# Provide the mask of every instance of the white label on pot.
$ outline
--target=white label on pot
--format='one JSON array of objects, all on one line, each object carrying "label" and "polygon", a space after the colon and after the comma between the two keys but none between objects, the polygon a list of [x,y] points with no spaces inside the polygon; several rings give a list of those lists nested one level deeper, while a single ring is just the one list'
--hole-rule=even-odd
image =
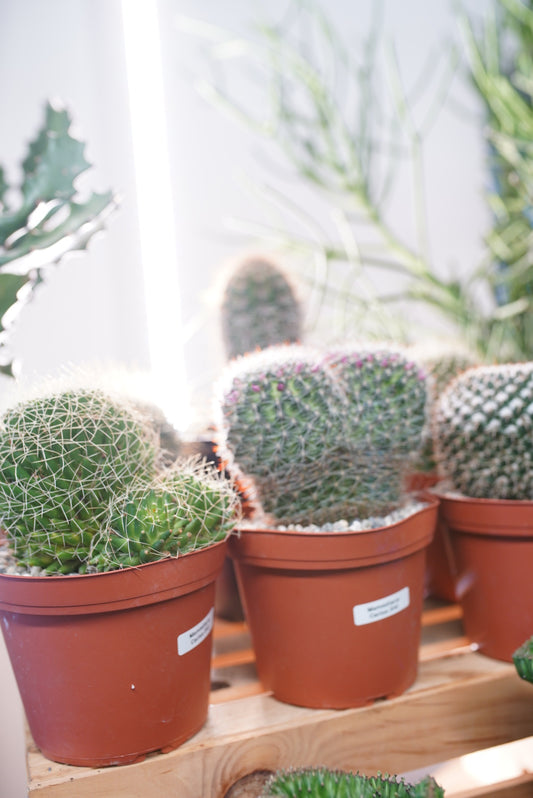
[{"label": "white label on pot", "polygon": [[198,623],[195,626],[179,635],[177,639],[178,653],[181,656],[187,653],[196,647],[206,639],[212,630],[214,621],[214,608],[212,608],[206,616]]},{"label": "white label on pot", "polygon": [[394,615],[407,608],[410,603],[410,596],[409,587],[404,587],[398,591],[385,597],[367,603],[354,606],[353,609],[354,625],[359,626],[376,622]]}]

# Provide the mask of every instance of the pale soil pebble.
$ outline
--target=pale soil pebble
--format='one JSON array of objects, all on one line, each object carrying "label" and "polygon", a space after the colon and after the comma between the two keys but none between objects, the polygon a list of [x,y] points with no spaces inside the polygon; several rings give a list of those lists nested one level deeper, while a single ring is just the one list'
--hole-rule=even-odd
[{"label": "pale soil pebble", "polygon": [[5,543],[0,544],[0,574],[6,574],[30,576],[38,576],[42,575],[42,569],[38,567],[29,568],[17,565],[6,542]]},{"label": "pale soil pebble", "polygon": [[[306,526],[300,525],[280,525],[273,527],[277,530],[315,532],[319,533],[324,532],[361,531],[375,529],[393,524],[405,519],[427,506],[426,503],[418,501],[412,501],[382,517],[374,516],[363,519],[356,519],[350,522],[343,519],[333,523],[328,523],[321,526],[313,525]],[[245,526],[252,528],[259,525],[245,522]]]}]

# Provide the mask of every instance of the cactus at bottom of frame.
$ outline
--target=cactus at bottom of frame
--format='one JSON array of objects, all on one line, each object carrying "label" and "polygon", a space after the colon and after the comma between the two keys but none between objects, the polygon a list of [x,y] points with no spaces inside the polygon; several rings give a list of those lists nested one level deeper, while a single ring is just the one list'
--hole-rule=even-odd
[{"label": "cactus at bottom of frame", "polygon": [[410,784],[396,777],[379,774],[375,776],[368,776],[341,771],[329,770],[325,768],[311,768],[283,771],[275,774],[267,783],[263,798],[273,798],[277,796],[288,798],[443,798],[444,792],[432,777],[427,777],[415,785]]},{"label": "cactus at bottom of frame", "polygon": [[301,309],[290,284],[283,272],[271,261],[263,257],[251,257],[246,259],[235,268],[226,285],[220,311],[223,337],[228,358],[231,359],[248,352],[278,344],[298,342],[301,338]]},{"label": "cactus at bottom of frame", "polygon": [[111,501],[136,480],[152,478],[158,453],[157,437],[151,424],[131,406],[99,390],[74,389],[54,392],[20,402],[5,412],[0,421],[0,518],[16,560],[22,565],[41,567],[46,572],[70,573],[76,571],[87,559],[106,519]]},{"label": "cactus at bottom of frame", "polygon": [[518,673],[521,678],[533,684],[533,637],[532,637],[524,642],[512,655],[513,662]]},{"label": "cactus at bottom of frame", "polygon": [[212,466],[199,459],[179,460],[158,475],[151,483],[134,485],[125,495],[117,498],[111,509],[109,525],[94,547],[87,567],[92,570],[104,571],[147,563],[167,557],[175,557],[209,545],[226,537],[238,522],[240,505],[237,494],[228,481]]},{"label": "cactus at bottom of frame", "polygon": [[449,479],[454,489],[471,498],[488,498],[533,500],[533,362],[476,367],[468,370],[452,381],[437,403],[433,415],[433,434],[438,465],[443,475]]}]

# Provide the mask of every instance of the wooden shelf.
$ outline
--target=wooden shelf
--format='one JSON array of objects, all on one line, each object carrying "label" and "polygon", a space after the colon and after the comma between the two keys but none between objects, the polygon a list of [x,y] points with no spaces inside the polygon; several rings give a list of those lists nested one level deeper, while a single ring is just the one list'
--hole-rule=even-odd
[{"label": "wooden shelf", "polygon": [[[272,771],[280,767],[317,765],[373,773],[379,770],[398,774],[423,768],[472,752],[533,735],[533,687],[519,679],[513,665],[493,660],[472,651],[463,635],[460,610],[456,605],[427,604],[424,613],[418,678],[412,688],[398,698],[376,702],[372,706],[342,711],[309,709],[283,704],[264,692],[257,679],[247,624],[215,621],[211,703],[208,720],[203,729],[190,740],[171,753],[150,755],[142,762],[127,766],[97,769],[62,766],[44,758],[29,739],[28,752],[29,798],[100,798],[111,796],[115,798],[218,798],[256,795],[231,786],[256,771]],[[496,795],[502,798],[533,794],[533,774],[523,774],[520,780],[485,791],[454,793],[464,798]]]}]

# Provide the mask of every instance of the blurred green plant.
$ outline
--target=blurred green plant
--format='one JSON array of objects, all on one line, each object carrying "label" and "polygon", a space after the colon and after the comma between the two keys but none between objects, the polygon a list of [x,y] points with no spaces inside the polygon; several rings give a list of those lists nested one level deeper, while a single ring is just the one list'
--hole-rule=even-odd
[{"label": "blurred green plant", "polygon": [[0,168],[0,372],[12,376],[12,364],[6,351],[6,332],[23,305],[31,298],[35,289],[44,278],[43,269],[48,265],[57,264],[68,251],[85,248],[93,234],[102,228],[109,214],[118,204],[112,192],[79,194],[76,183],[78,177],[91,166],[84,156],[85,143],[72,136],[72,120],[67,110],[47,102],[45,107],[44,122],[37,135],[29,144],[26,156],[22,162],[23,177],[20,186],[8,184],[4,168]]},{"label": "blurred green plant", "polygon": [[[335,305],[358,333],[404,340],[412,338],[414,313],[406,313],[406,305],[423,305],[452,329],[483,360],[516,360],[533,354],[533,320],[528,319],[530,270],[533,266],[519,256],[530,236],[528,210],[533,167],[528,156],[533,146],[533,115],[530,102],[533,85],[533,17],[530,8],[517,0],[495,0],[500,9],[497,21],[486,20],[477,34],[466,14],[458,15],[466,44],[469,79],[491,110],[487,136],[507,176],[508,192],[492,191],[491,206],[500,210],[484,261],[466,275],[441,276],[430,254],[425,189],[424,142],[446,100],[461,58],[456,48],[448,51],[442,67],[433,53],[421,70],[423,81],[407,93],[394,47],[387,52],[386,71],[390,92],[384,97],[384,80],[378,54],[382,25],[382,3],[373,3],[374,17],[369,34],[361,44],[346,48],[324,12],[311,0],[294,0],[280,24],[259,24],[250,39],[237,37],[199,22],[184,21],[183,27],[206,44],[205,56],[213,77],[198,81],[198,89],[211,104],[249,126],[280,153],[293,176],[325,204],[334,229],[327,229],[324,215],[318,219],[279,190],[255,186],[257,192],[274,202],[283,219],[281,226],[247,225],[243,228],[303,256],[305,275],[323,304]],[[387,207],[400,171],[409,168],[412,174],[415,244],[407,243],[390,220]],[[230,89],[232,64],[243,74],[255,75],[261,95],[258,114],[238,101]],[[504,36],[509,60],[504,66],[496,49]],[[505,213],[521,224],[520,236],[508,229]],[[286,230],[288,218],[297,222],[302,233]],[[376,283],[399,286],[390,292],[378,290]],[[424,93],[423,112],[414,111]],[[509,268],[501,269],[502,253]]]}]

